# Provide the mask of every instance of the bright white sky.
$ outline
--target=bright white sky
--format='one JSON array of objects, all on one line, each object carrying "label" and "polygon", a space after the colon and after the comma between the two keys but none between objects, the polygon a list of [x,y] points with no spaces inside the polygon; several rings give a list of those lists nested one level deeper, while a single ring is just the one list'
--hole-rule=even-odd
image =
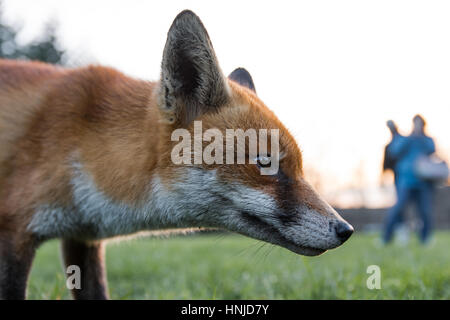
[{"label": "bright white sky", "polygon": [[246,68],[252,73],[259,96],[273,110],[292,132],[303,150],[306,167],[314,167],[321,175],[321,187],[335,202],[334,192],[355,184],[357,180],[364,183],[371,192],[369,202],[379,201],[374,190],[379,183],[383,147],[390,137],[384,122],[391,118],[397,121],[402,131],[409,132],[412,115],[422,113],[429,122],[429,132],[436,140],[441,156],[450,161],[450,1],[397,1],[393,0],[363,1],[235,1],[175,1],[39,0],[4,0],[7,21],[23,23],[22,41],[30,39],[41,31],[45,22],[52,18],[59,22],[62,45],[87,57],[76,62],[81,65],[91,62],[112,66],[130,75],[151,80],[158,80],[161,56],[167,32],[175,16],[183,9],[191,9],[199,15],[208,30],[223,70],[227,74],[240,65]]}]

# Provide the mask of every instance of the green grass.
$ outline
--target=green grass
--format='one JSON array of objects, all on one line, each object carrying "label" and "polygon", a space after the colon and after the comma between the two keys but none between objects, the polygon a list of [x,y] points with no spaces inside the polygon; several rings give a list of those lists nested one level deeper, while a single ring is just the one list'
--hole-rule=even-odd
[{"label": "green grass", "polygon": [[[296,255],[286,250],[268,245],[260,248],[263,243],[235,235],[203,235],[157,239],[141,239],[109,244],[107,250],[107,264],[110,294],[112,299],[450,299],[450,233],[438,233],[430,247],[421,247],[415,239],[407,246],[392,245],[387,247],[380,247],[377,235],[356,234],[343,247],[330,251],[319,257],[305,257]],[[69,299],[70,295],[65,287],[65,280],[60,263],[59,247],[56,240],[43,245],[38,252],[29,282],[28,295],[29,299]],[[381,270],[381,290],[369,290],[366,285],[368,275],[366,271],[369,265],[378,265]]]}]

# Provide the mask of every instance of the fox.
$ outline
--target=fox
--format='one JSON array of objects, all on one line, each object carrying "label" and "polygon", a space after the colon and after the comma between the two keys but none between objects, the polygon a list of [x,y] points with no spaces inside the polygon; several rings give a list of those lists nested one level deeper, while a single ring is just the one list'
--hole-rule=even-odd
[{"label": "fox", "polygon": [[[237,68],[228,78],[222,72],[208,33],[199,17],[188,9],[178,14],[170,27],[162,56],[160,80],[148,81],[130,77],[113,68],[97,65],[78,67],[64,67],[34,61],[0,60],[0,299],[26,299],[28,277],[36,251],[43,242],[52,239],[60,239],[63,267],[76,265],[80,268],[81,286],[70,290],[74,299],[109,299],[104,256],[106,242],[110,239],[145,232],[163,232],[209,228],[226,230],[282,247],[300,255],[315,256],[342,245],[355,231],[307,182],[303,170],[302,154],[294,138],[272,111],[259,99],[251,76],[245,68]],[[280,154],[277,172],[263,175],[260,170],[276,157],[267,151],[263,161],[242,164],[206,163],[175,164],[171,157],[174,146],[179,142],[172,139],[173,131],[181,128],[193,133],[193,123],[200,120],[203,128],[224,131],[228,129],[277,129]]]}]

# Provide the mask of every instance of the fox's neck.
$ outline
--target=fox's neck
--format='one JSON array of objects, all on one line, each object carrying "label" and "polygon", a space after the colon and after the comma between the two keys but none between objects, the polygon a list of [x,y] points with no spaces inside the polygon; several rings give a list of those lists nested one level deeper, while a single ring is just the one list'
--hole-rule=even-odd
[{"label": "fox's neck", "polygon": [[133,204],[141,200],[149,183],[150,178],[157,170],[160,155],[159,148],[163,142],[159,111],[155,95],[156,83],[149,83],[128,79],[131,83],[120,83],[120,77],[117,84],[113,81],[105,91],[99,93],[95,100],[103,103],[93,107],[92,114],[103,112],[99,116],[98,123],[94,123],[95,128],[91,128],[84,134],[88,135],[82,139],[83,144],[79,146],[79,155],[75,156],[73,162],[82,166],[84,172],[92,177],[94,184],[112,198],[125,203]]},{"label": "fox's neck", "polygon": [[189,207],[182,204],[183,199],[179,199],[164,186],[157,174],[153,175],[143,190],[140,199],[126,202],[113,197],[106,191],[101,189],[94,180],[91,174],[79,163],[73,162],[72,166],[73,172],[71,180],[72,194],[72,201],[69,206],[41,205],[36,211],[27,228],[41,238],[69,237],[91,239],[99,239],[131,234],[142,231],[162,230],[197,227],[202,226],[189,216],[191,212]]},{"label": "fox's neck", "polygon": [[[56,237],[70,234],[82,229],[86,237],[107,237],[145,230],[175,228],[196,226],[179,209],[175,208],[177,204],[161,178],[160,174],[162,150],[168,144],[168,130],[160,120],[160,111],[155,93],[158,83],[148,83],[119,77],[116,81],[109,81],[101,92],[96,92],[94,97],[89,97],[89,101],[97,101],[99,103],[85,106],[84,118],[80,132],[75,141],[77,147],[67,155],[69,184],[71,199],[68,204],[41,204],[28,228],[43,237]],[[50,225],[41,221],[55,221]]]}]

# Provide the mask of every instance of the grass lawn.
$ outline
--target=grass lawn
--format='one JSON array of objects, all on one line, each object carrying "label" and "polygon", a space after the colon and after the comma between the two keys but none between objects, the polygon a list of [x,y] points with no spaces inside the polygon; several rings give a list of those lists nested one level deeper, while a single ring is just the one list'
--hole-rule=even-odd
[{"label": "grass lawn", "polygon": [[[114,299],[450,299],[450,233],[437,233],[430,247],[421,247],[414,238],[408,246],[393,245],[386,247],[380,247],[377,235],[356,234],[342,247],[317,257],[303,257],[277,247],[266,245],[261,248],[262,243],[236,235],[199,235],[161,239],[153,238],[144,238],[109,244],[107,250],[107,262],[110,296]],[[60,262],[59,245],[55,240],[42,245],[37,254],[28,286],[28,299],[69,299],[70,295],[65,286],[65,279]],[[369,276],[366,272],[368,265],[378,265],[381,270],[381,289],[369,290],[365,284]]]}]

